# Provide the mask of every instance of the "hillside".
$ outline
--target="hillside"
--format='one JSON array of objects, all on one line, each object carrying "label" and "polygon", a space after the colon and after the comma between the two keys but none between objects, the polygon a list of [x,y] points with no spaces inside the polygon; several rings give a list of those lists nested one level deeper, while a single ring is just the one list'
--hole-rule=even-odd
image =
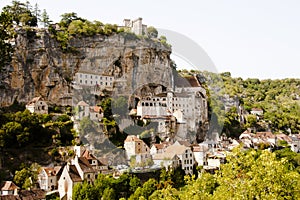
[{"label": "hillside", "polygon": [[[200,78],[209,91],[210,97],[210,103],[211,115],[218,115],[218,123],[215,128],[222,128],[222,124],[223,126],[222,132],[234,137],[238,137],[241,132],[247,128],[250,128],[255,131],[271,131],[276,133],[297,134],[300,132],[300,79],[287,78],[280,80],[270,80],[272,79],[261,80],[254,78],[243,79],[231,77],[230,71],[218,74],[207,72],[179,70],[179,73],[184,76],[196,73],[200,75]],[[250,114],[252,109],[261,109],[264,115],[258,118]]]}]

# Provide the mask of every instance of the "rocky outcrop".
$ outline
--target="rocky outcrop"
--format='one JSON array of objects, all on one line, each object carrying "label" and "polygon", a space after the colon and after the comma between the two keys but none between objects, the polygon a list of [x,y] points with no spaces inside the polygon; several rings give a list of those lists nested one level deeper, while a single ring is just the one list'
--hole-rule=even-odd
[{"label": "rocky outcrop", "polygon": [[115,77],[115,93],[131,95],[135,90],[143,85],[151,83],[161,84],[168,88],[172,88],[172,69],[170,66],[170,57],[171,49],[163,45],[158,41],[133,37],[132,34],[124,33],[115,34],[110,36],[98,35],[91,37],[74,37],[69,40],[69,48],[68,52],[63,52],[60,45],[47,30],[19,30],[17,38],[15,40],[15,50],[13,55],[11,64],[2,68],[0,76],[0,106],[7,106],[12,104],[15,100],[26,103],[35,96],[40,96],[52,103],[57,105],[61,105],[61,99],[66,95],[72,93],[72,81],[75,73],[81,70],[96,72],[106,75],[111,75]]}]

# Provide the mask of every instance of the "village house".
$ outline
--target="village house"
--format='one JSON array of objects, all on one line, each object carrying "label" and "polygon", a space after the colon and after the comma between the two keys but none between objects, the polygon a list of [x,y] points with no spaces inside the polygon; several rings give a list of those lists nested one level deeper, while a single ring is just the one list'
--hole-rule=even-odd
[{"label": "village house", "polygon": [[[169,146],[164,150],[166,151],[162,153],[163,155],[156,154],[152,156],[156,159],[154,161],[158,164],[159,162],[163,162],[164,167],[167,164],[173,164],[173,163],[175,160],[177,163],[174,164],[181,164],[182,169],[184,170],[186,174],[192,174],[193,172],[193,167],[195,163],[193,154],[191,148],[184,145],[182,145],[178,142],[175,142],[175,143]],[[176,155],[179,159],[180,160],[178,163],[176,160],[176,157],[173,157]],[[161,159],[166,158],[166,162],[165,162]]]},{"label": "village house", "polygon": [[140,164],[145,163],[150,160],[152,160],[150,153],[150,148],[145,144],[143,140],[139,139],[137,136],[133,135],[128,135],[125,141],[124,142],[124,147],[126,152],[127,160],[135,159],[136,164]]},{"label": "village house", "polygon": [[61,173],[61,166],[56,166],[54,167],[42,167],[38,175],[38,183],[41,189],[45,190],[46,191],[52,191],[57,189],[58,187],[58,180]]},{"label": "village house", "polygon": [[71,163],[67,163],[63,168],[62,173],[58,181],[58,188],[59,194],[61,199],[72,199],[72,193],[73,187],[77,184],[81,184],[84,180],[91,185],[97,178],[98,174],[103,172],[106,173],[108,172],[108,166],[99,161],[96,157],[82,146],[75,146],[74,148],[75,154],[75,158],[71,160]]},{"label": "village house", "polygon": [[68,163],[63,169],[62,174],[58,182],[58,188],[60,199],[72,200],[72,195],[73,189],[76,184],[81,184],[83,180],[82,179],[75,165],[71,165]]},{"label": "village house", "polygon": [[180,166],[181,162],[180,158],[175,154],[173,153],[169,153],[163,152],[161,153],[160,153],[153,155],[153,161],[154,165],[163,167],[167,169],[172,168],[174,169]]},{"label": "village house", "polygon": [[46,102],[46,101],[43,100],[42,97],[36,97],[31,100],[31,101],[27,103],[26,108],[28,110],[32,113],[43,114],[48,114],[48,106]]},{"label": "village house", "polygon": [[206,155],[209,150],[209,148],[203,145],[196,144],[198,145],[193,145],[192,147],[192,151],[195,159],[195,163],[199,166],[203,166],[207,164],[207,159]]},{"label": "village house", "polygon": [[104,161],[102,161],[94,156],[89,150],[85,150],[82,154],[81,157],[83,157],[87,159],[89,163],[97,173],[100,173],[105,174],[109,173],[109,171],[107,163],[104,163]]},{"label": "village house", "polygon": [[1,187],[0,188],[1,188],[0,199],[2,199],[1,196],[10,195],[18,195],[18,190],[21,189],[17,186],[11,181],[3,181],[5,182],[1,183]]},{"label": "village house", "polygon": [[165,149],[172,144],[169,142],[163,141],[165,142],[161,142],[160,144],[153,144],[150,149],[150,154],[152,155],[159,154],[165,152]]},{"label": "village house", "polygon": [[91,106],[86,103],[87,102],[81,101],[79,101],[75,108],[76,112],[75,117],[74,115],[75,120],[79,120],[79,121],[83,119],[84,117],[88,117],[90,120],[95,121],[100,121],[103,117],[103,111],[101,107],[97,106]]}]

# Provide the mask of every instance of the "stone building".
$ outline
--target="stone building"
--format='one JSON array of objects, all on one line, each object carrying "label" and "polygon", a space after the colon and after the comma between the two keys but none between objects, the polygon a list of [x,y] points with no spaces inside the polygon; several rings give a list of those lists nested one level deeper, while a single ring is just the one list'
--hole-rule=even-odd
[{"label": "stone building", "polygon": [[106,76],[99,73],[88,71],[80,71],[75,74],[74,81],[76,85],[87,86],[96,86],[103,89],[106,88],[111,88],[113,87],[114,77],[112,76]]},{"label": "stone building", "polygon": [[56,189],[57,189],[58,185],[58,181],[61,168],[61,166],[57,166],[53,167],[42,167],[41,170],[38,175],[38,181],[40,188],[46,191],[52,191]]},{"label": "stone building", "polygon": [[150,150],[150,148],[145,144],[143,140],[139,139],[137,136],[133,135],[128,135],[125,141],[124,142],[124,147],[126,152],[127,160],[129,160],[134,157],[136,161],[137,164],[145,162],[150,159],[151,159]]},{"label": "stone building", "polygon": [[40,97],[36,97],[31,100],[31,101],[27,103],[26,108],[27,109],[32,113],[43,114],[48,114],[48,104]]},{"label": "stone building", "polygon": [[121,27],[129,29],[130,30],[137,35],[145,35],[147,32],[147,25],[143,24],[142,22],[142,18],[138,18],[134,20],[128,19],[124,19],[123,21],[124,25]]}]

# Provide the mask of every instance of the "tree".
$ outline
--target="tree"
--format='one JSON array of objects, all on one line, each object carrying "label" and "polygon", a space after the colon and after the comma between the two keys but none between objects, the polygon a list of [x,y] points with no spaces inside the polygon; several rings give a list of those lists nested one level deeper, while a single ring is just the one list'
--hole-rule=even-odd
[{"label": "tree", "polygon": [[149,38],[157,38],[158,34],[158,32],[156,28],[152,26],[149,26],[147,29],[147,34]]},{"label": "tree", "polygon": [[217,179],[219,185],[214,193],[214,197],[220,199],[229,199],[227,198],[237,199],[299,199],[300,195],[299,191],[300,181],[300,174],[287,167],[287,159],[277,159],[275,153],[272,153],[267,150],[261,151],[256,151],[252,149],[248,151],[244,152],[237,148],[228,158],[228,163],[222,166],[221,170],[218,174]]},{"label": "tree", "polygon": [[38,164],[34,163],[29,167],[24,167],[20,170],[15,172],[14,181],[17,185],[24,189],[27,189],[32,187],[37,180],[37,175],[40,168],[40,167]]},{"label": "tree", "polygon": [[42,22],[44,27],[48,27],[51,22],[51,21],[48,14],[45,9],[44,9],[41,16],[41,22]]},{"label": "tree", "polygon": [[105,189],[103,193],[103,195],[101,199],[106,200],[111,200],[116,198],[116,196],[115,192],[113,188],[108,188],[110,187],[106,188]]}]

